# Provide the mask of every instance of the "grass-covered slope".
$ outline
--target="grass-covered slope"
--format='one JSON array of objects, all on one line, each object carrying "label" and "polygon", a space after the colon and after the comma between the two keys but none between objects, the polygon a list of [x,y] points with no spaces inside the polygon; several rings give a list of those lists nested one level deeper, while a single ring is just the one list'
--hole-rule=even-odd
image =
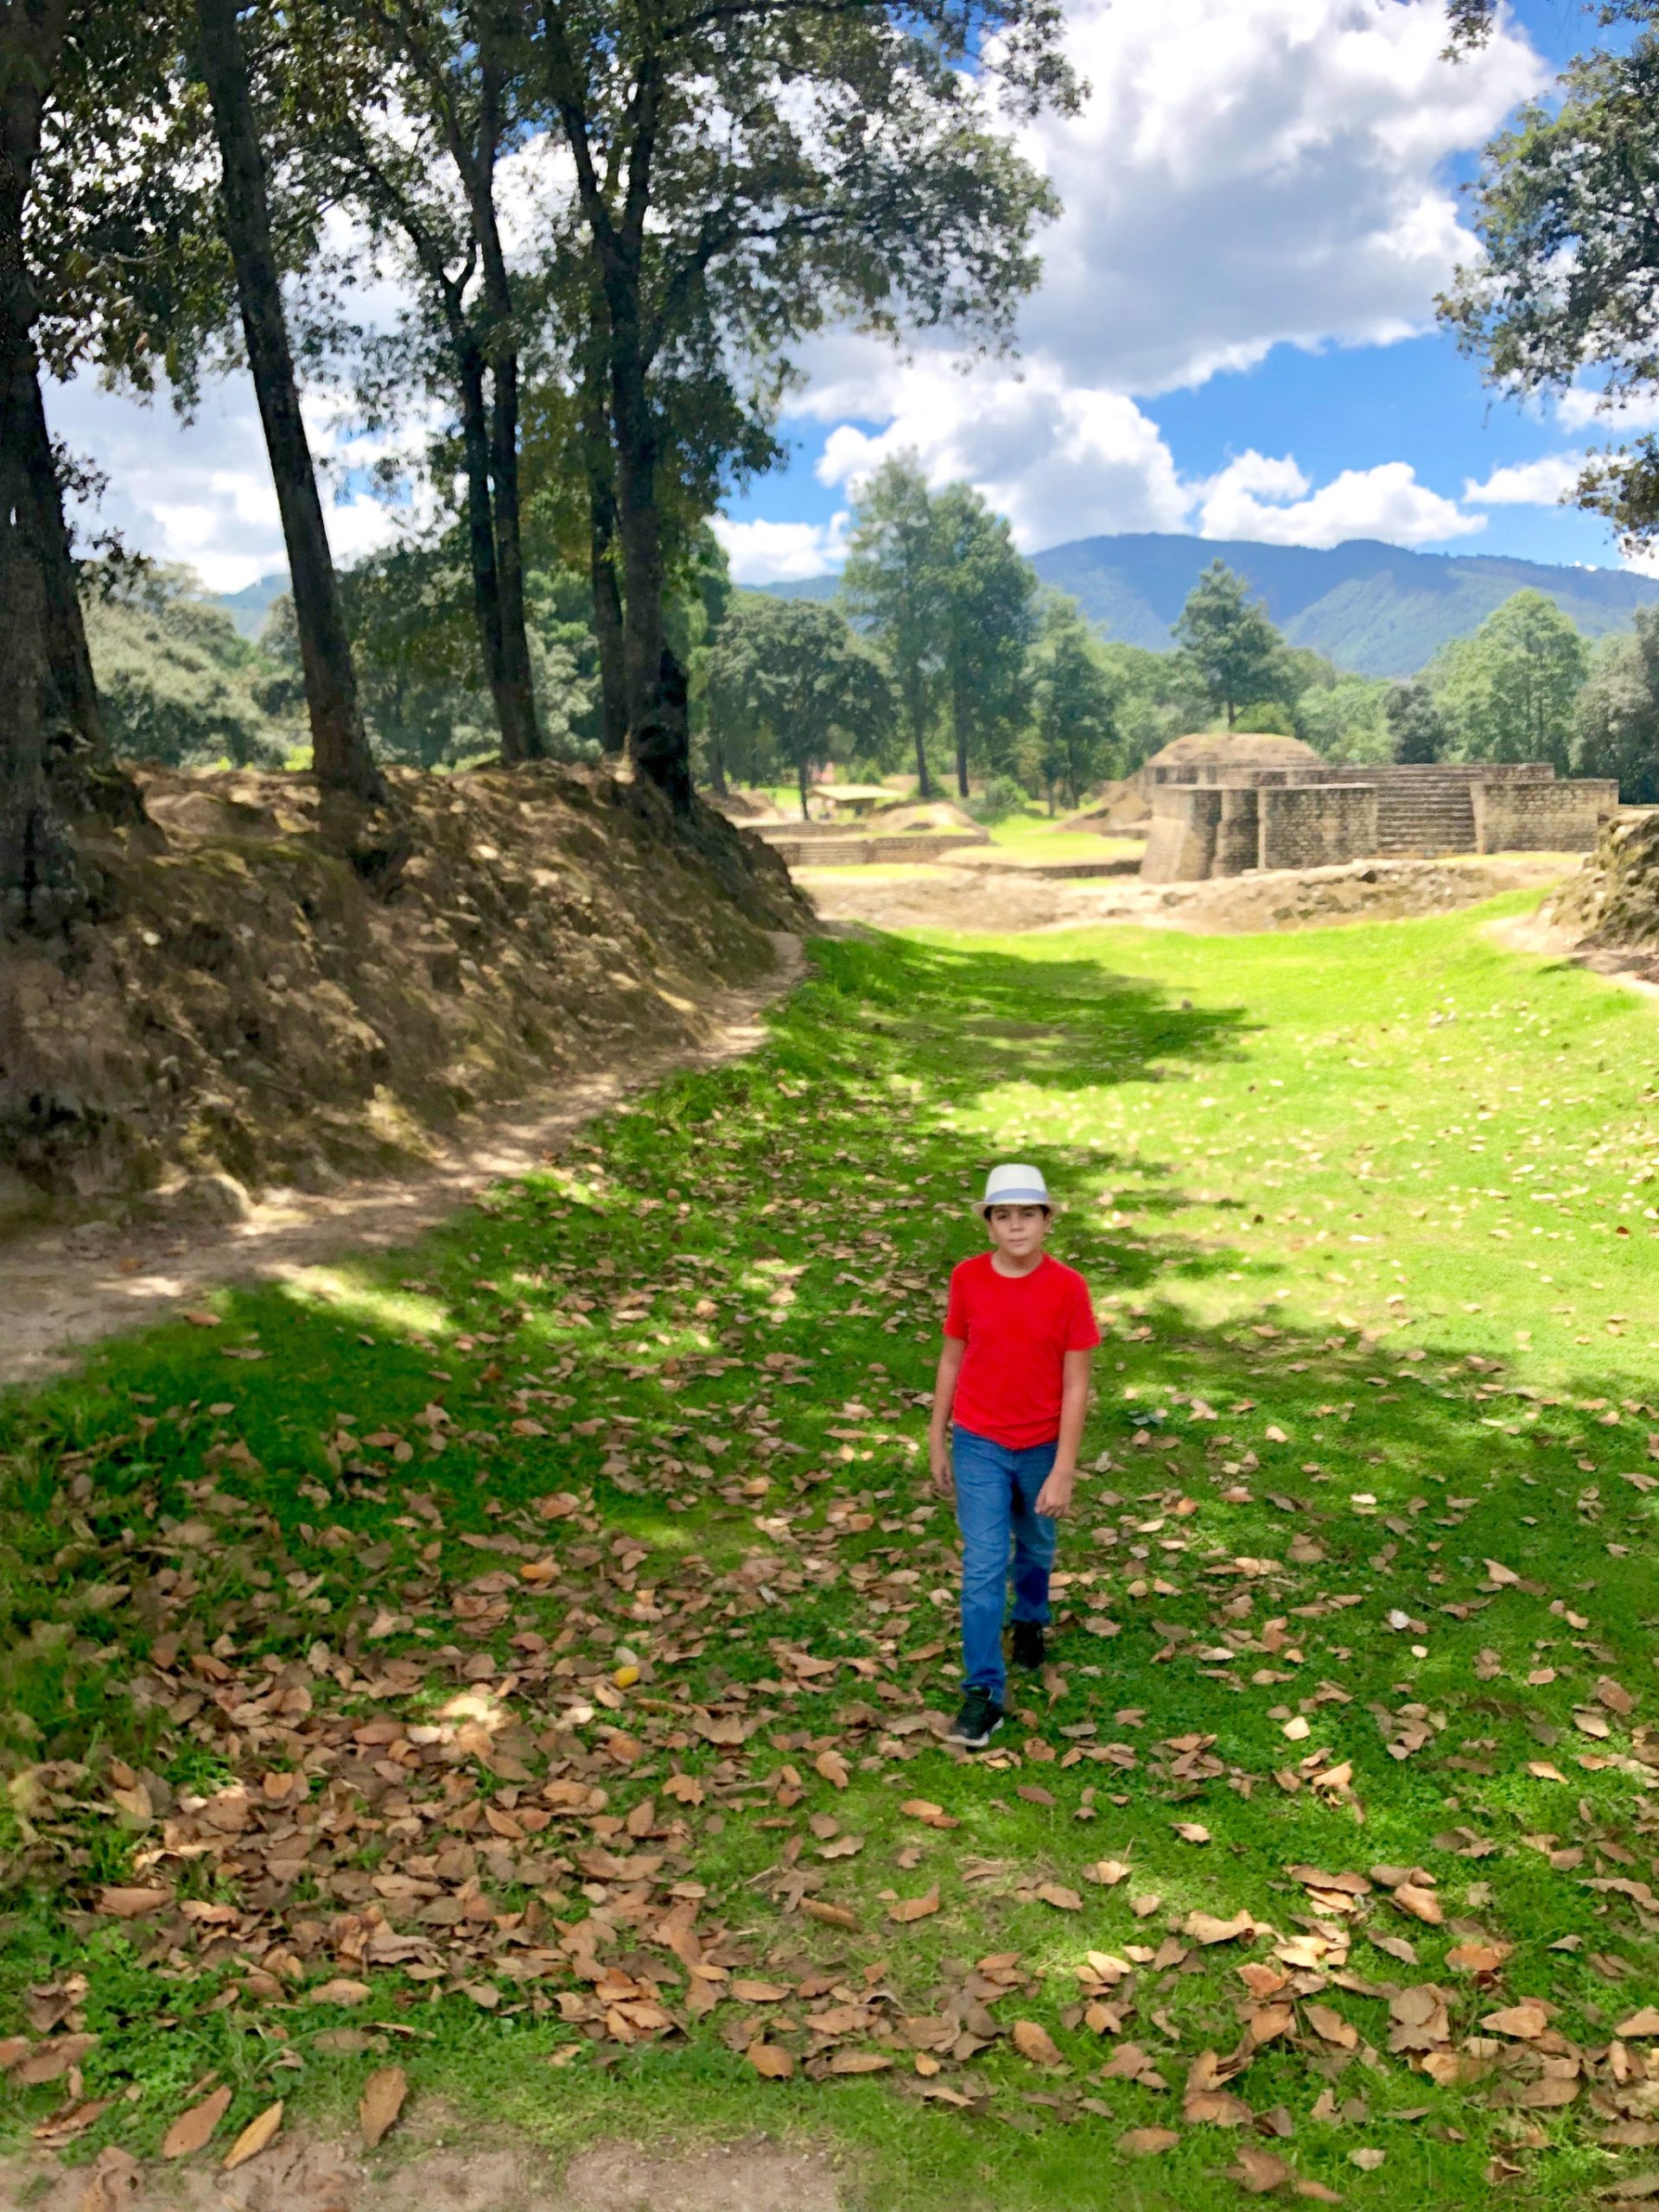
[{"label": "grass-covered slope", "polygon": [[[1107,932],[996,944],[830,943],[760,1058],[671,1085],[417,1250],[251,1294],[106,1353],[84,1379],[9,1408],[0,1515],[9,1819],[0,2037],[17,2031],[3,2122],[151,2154],[183,2107],[230,2088],[215,2147],[283,2096],[289,2125],[349,2113],[369,2069],[402,2063],[412,2092],[565,2145],[590,2131],[798,2132],[843,2143],[849,2204],[918,2208],[1208,2207],[1271,2185],[1392,2209],[1467,2200],[1494,2180],[1527,2206],[1574,2207],[1643,2167],[1658,2130],[1652,1648],[1656,1400],[1652,1012],[1590,977],[1499,954],[1462,918],[1280,938],[1201,940]],[[988,1758],[967,1760],[938,1740],[955,1688],[952,1528],[922,1486],[922,1439],[945,1271],[976,1242],[966,1205],[988,1158],[1034,1156],[1071,1201],[1057,1248],[1090,1273],[1108,1326],[1077,1516],[1064,1538],[1055,1659]]]}]

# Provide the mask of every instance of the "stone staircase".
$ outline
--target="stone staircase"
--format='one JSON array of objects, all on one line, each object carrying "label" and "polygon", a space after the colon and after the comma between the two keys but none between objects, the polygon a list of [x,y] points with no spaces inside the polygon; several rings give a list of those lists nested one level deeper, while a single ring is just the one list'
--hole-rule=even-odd
[{"label": "stone staircase", "polygon": [[1500,766],[1488,763],[1461,763],[1421,766],[1385,766],[1338,769],[1332,781],[1375,784],[1377,793],[1377,855],[1382,857],[1428,857],[1476,850],[1476,834],[1471,787],[1475,781],[1551,779],[1548,767]]}]

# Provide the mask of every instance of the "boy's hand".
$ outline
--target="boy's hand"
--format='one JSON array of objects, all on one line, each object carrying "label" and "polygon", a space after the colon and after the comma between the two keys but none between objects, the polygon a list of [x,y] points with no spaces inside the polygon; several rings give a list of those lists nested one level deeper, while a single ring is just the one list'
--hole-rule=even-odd
[{"label": "boy's hand", "polygon": [[1039,1516],[1057,1519],[1065,1517],[1071,1504],[1076,1479],[1076,1470],[1055,1467],[1045,1481],[1035,1503],[1035,1511]]},{"label": "boy's hand", "polygon": [[949,1445],[944,1439],[930,1438],[930,1451],[932,1488],[937,1495],[944,1499],[953,1498],[955,1492],[954,1474]]}]

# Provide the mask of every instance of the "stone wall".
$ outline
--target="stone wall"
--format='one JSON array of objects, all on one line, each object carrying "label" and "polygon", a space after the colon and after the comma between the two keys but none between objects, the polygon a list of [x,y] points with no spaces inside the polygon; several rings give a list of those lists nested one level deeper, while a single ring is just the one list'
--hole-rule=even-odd
[{"label": "stone wall", "polygon": [[788,868],[852,866],[895,862],[925,864],[948,852],[985,845],[989,841],[982,831],[942,833],[895,834],[885,836],[841,836],[814,839],[772,836],[765,840]]},{"label": "stone wall", "polygon": [[1618,813],[1618,783],[1597,779],[1567,782],[1482,779],[1471,785],[1477,851],[1483,854],[1521,850],[1589,851],[1595,847],[1602,823]]},{"label": "stone wall", "polygon": [[1142,881],[1165,883],[1206,879],[1213,871],[1223,796],[1218,790],[1187,785],[1161,785],[1148,793],[1152,811],[1145,854],[1139,870]]},{"label": "stone wall", "polygon": [[1257,866],[1265,870],[1311,868],[1339,863],[1375,854],[1377,838],[1377,792],[1374,785],[1327,784],[1263,788],[1258,791],[1259,828]]},{"label": "stone wall", "polygon": [[1233,787],[1222,790],[1212,872],[1217,876],[1235,876],[1259,865],[1259,791],[1255,787]]}]

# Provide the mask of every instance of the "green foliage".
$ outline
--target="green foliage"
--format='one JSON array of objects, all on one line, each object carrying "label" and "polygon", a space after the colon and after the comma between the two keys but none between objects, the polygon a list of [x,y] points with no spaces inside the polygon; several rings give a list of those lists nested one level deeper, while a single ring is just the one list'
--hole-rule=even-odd
[{"label": "green foliage", "polygon": [[1186,657],[1124,643],[1096,644],[1100,664],[1112,679],[1116,702],[1116,715],[1124,774],[1133,773],[1148,758],[1175,738],[1208,726],[1212,711],[1207,692]]},{"label": "green foliage", "polygon": [[1073,601],[1054,594],[1046,595],[1041,609],[1041,633],[1033,658],[1031,752],[1037,775],[1048,793],[1052,811],[1056,788],[1063,790],[1073,808],[1080,804],[1086,791],[1114,771],[1116,764],[1115,686],[1086,624]]},{"label": "green foliage", "polygon": [[850,617],[880,649],[890,671],[906,734],[913,750],[922,796],[931,790],[926,751],[942,701],[945,597],[938,559],[931,496],[915,454],[891,456],[870,478],[854,503],[849,554],[842,575],[839,597]]},{"label": "green foliage", "polygon": [[1576,702],[1575,772],[1582,775],[1615,778],[1626,804],[1659,804],[1659,609],[1643,609],[1637,615],[1635,636],[1603,640],[1595,650],[1589,675]]},{"label": "green foliage", "polygon": [[1218,558],[1205,571],[1187,599],[1173,632],[1179,647],[1214,707],[1224,714],[1228,728],[1236,727],[1240,709],[1287,700],[1293,693],[1294,676],[1286,661],[1284,643],[1260,601],[1251,597],[1248,585]]},{"label": "green foliage", "polygon": [[875,749],[890,723],[892,703],[887,677],[879,660],[834,606],[809,600],[784,601],[758,594],[738,594],[709,651],[705,685],[709,747],[722,773],[761,781],[777,764],[794,771],[804,819],[810,772],[860,750]]},{"label": "green foliage", "polygon": [[1383,705],[1392,760],[1400,765],[1428,765],[1443,759],[1449,739],[1446,721],[1430,687],[1420,679],[1408,683],[1397,683],[1389,688]]},{"label": "green foliage", "polygon": [[1387,686],[1379,681],[1338,671],[1325,662],[1318,678],[1299,692],[1287,718],[1291,733],[1313,747],[1325,759],[1343,763],[1376,763],[1391,758],[1391,742],[1386,720]]},{"label": "green foliage", "polygon": [[118,756],[176,767],[279,765],[286,746],[283,729],[265,705],[260,683],[262,659],[222,611],[200,603],[197,582],[188,571],[165,569],[100,571],[88,570],[85,607],[89,643],[111,744]]},{"label": "green foliage", "polygon": [[933,557],[939,569],[941,610],[941,684],[955,751],[959,796],[968,797],[969,767],[1007,768],[1028,707],[1027,660],[1037,635],[1036,574],[1014,547],[1007,519],[992,512],[977,493],[963,483],[947,486],[933,501]]},{"label": "green foliage", "polygon": [[1021,783],[1011,775],[999,773],[989,777],[982,791],[969,798],[964,803],[966,811],[976,821],[987,823],[1001,823],[1025,811],[1029,804],[1029,795]]},{"label": "green foliage", "polygon": [[1561,775],[1570,769],[1575,728],[1574,701],[1586,673],[1586,645],[1574,626],[1549,599],[1536,591],[1518,592],[1487,619],[1474,636],[1445,647],[1430,664],[1424,679],[1455,736],[1452,758],[1510,763],[1548,762]]},{"label": "green foliage", "polygon": [[[1482,260],[1459,270],[1440,309],[1465,351],[1482,361],[1488,381],[1517,394],[1568,388],[1591,370],[1612,399],[1647,398],[1659,389],[1659,245],[1643,211],[1659,161],[1659,38],[1650,5],[1613,5],[1602,16],[1635,22],[1637,33],[1623,50],[1599,50],[1576,59],[1565,73],[1551,105],[1532,105],[1487,148],[1475,201]],[[1659,535],[1659,442],[1649,435],[1602,455],[1580,481],[1578,503],[1610,518],[1630,548]]]}]

